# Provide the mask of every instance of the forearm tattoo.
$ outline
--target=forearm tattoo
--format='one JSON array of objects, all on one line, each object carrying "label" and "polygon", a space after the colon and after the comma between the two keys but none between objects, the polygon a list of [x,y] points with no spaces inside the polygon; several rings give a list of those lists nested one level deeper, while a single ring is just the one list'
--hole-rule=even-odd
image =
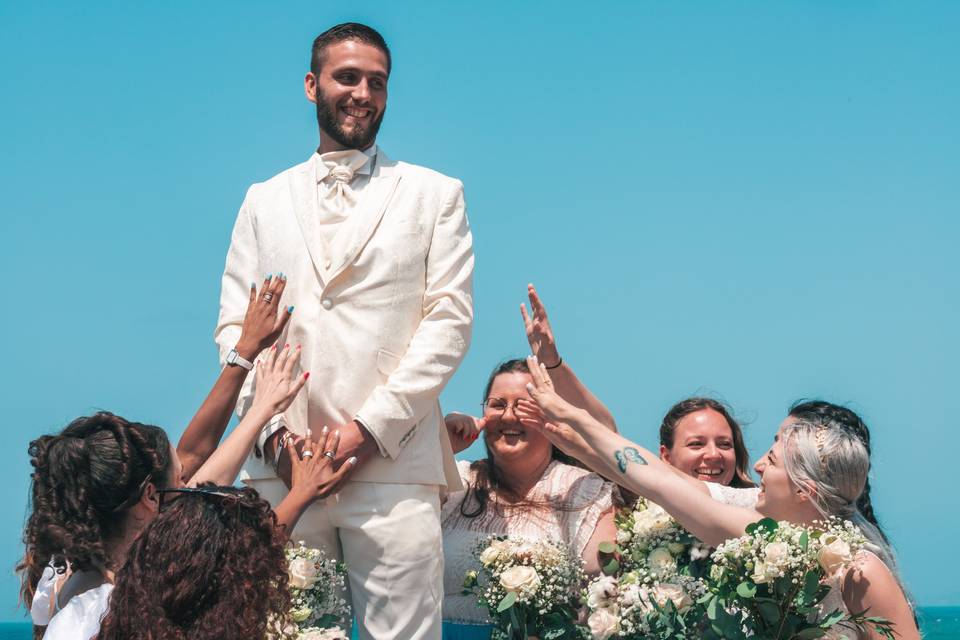
[{"label": "forearm tattoo", "polygon": [[614,453],[614,457],[617,463],[618,468],[621,473],[625,473],[629,462],[634,462],[643,465],[648,465],[647,461],[642,457],[638,449],[631,447],[625,447],[624,449],[618,450]]}]

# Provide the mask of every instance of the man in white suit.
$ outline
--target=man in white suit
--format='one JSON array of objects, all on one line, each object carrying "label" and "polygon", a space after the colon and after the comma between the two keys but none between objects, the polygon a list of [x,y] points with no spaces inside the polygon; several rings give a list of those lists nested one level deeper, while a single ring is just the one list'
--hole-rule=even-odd
[{"label": "man in white suit", "polygon": [[[245,466],[243,479],[275,504],[287,493],[288,454],[283,444],[292,435],[319,434],[326,425],[342,435],[336,464],[357,464],[350,481],[339,494],[315,505],[301,519],[293,538],[325,547],[346,562],[353,606],[362,638],[440,638],[443,565],[439,513],[440,491],[460,486],[437,398],[469,348],[472,319],[472,241],[465,213],[462,183],[428,169],[391,160],[374,143],[385,110],[391,62],[389,51],[379,32],[350,22],[333,28],[316,38],[305,84],[306,97],[316,104],[321,146],[307,161],[249,189],[234,228],[223,277],[220,315],[215,337],[224,363],[243,367],[252,356],[234,351],[251,284],[271,272],[288,278],[284,304],[296,307],[281,342],[302,349],[302,367],[311,374],[307,387],[290,408],[266,427],[256,450]],[[247,388],[237,408],[242,414],[253,390]]]}]

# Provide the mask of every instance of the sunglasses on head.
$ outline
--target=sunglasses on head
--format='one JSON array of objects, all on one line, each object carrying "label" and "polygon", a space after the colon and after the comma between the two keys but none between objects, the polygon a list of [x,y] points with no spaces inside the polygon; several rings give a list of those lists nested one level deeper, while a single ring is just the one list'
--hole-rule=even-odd
[{"label": "sunglasses on head", "polygon": [[224,500],[230,500],[238,502],[242,495],[242,489],[231,487],[184,487],[176,488],[162,489],[158,491],[160,501],[159,506],[161,512],[183,494],[190,494],[215,497]]}]

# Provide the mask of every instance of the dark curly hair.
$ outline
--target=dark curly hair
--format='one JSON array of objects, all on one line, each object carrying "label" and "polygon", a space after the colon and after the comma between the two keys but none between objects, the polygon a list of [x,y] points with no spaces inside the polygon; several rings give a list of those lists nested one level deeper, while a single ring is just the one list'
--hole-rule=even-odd
[{"label": "dark curly hair", "polygon": [[[859,415],[848,408],[828,402],[819,400],[802,400],[795,403],[789,410],[789,416],[813,424],[842,429],[859,439],[864,444],[868,455],[871,455],[871,440],[869,428]],[[880,526],[871,501],[869,477],[868,475],[862,492],[857,500],[857,508],[867,521],[875,527],[885,542],[890,542]]]},{"label": "dark curly hair", "polygon": [[670,408],[664,417],[659,432],[660,444],[668,449],[673,447],[676,429],[683,418],[695,412],[703,410],[712,410],[718,413],[724,418],[731,430],[735,459],[735,473],[730,483],[731,487],[747,488],[756,486],[749,474],[749,454],[744,442],[741,426],[733,416],[729,408],[722,403],[714,399],[705,397],[691,397],[677,403]]},{"label": "dark curly hair", "polygon": [[276,526],[276,519],[269,505],[253,489],[204,485],[207,492],[173,493],[163,497],[175,497],[145,529],[131,547],[125,564],[118,574],[111,596],[110,609],[101,626],[98,640],[128,640],[133,637],[154,640],[250,640],[266,638],[268,624],[285,622],[290,606],[287,567],[284,552],[285,538]]},{"label": "dark curly hair", "polygon": [[21,594],[23,602],[29,607],[43,570],[51,562],[58,572],[64,572],[68,562],[75,571],[95,570],[102,573],[115,569],[110,562],[110,543],[122,537],[126,511],[138,500],[149,480],[159,487],[166,486],[172,463],[170,445],[166,433],[159,427],[132,422],[108,412],[101,412],[92,416],[76,418],[58,435],[43,436],[31,442],[28,449],[32,464],[31,509],[24,531],[25,555],[17,567],[22,579]]},{"label": "dark curly hair", "polygon": [[[516,501],[510,503],[510,508],[545,508],[558,509],[557,505],[533,501],[521,500],[505,482],[489,447],[485,441],[486,458],[472,463],[470,468],[475,471],[475,480],[468,485],[466,494],[459,508],[461,514],[468,518],[478,517],[485,513],[490,501],[491,493],[508,496]],[[525,359],[512,359],[500,363],[493,371],[488,379],[484,392],[484,401],[488,398],[495,379],[500,375],[512,373],[530,373]],[[568,465],[584,467],[580,462],[553,446],[551,455],[552,459]],[[494,508],[502,514],[503,505],[494,499]]]}]

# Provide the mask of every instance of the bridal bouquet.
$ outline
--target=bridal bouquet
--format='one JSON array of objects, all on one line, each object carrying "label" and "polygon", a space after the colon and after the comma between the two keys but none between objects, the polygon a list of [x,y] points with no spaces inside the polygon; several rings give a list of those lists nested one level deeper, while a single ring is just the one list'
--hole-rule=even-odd
[{"label": "bridal bouquet", "polygon": [[580,633],[575,624],[579,606],[580,590],[584,577],[581,560],[562,544],[547,540],[537,540],[514,537],[492,536],[478,546],[477,555],[483,570],[467,572],[464,583],[465,591],[475,593],[479,607],[487,609],[495,627],[492,637],[513,640],[525,640],[530,636],[554,640],[580,638]]},{"label": "bridal bouquet", "polygon": [[291,604],[289,618],[297,629],[285,629],[285,635],[301,640],[346,640],[347,636],[340,626],[346,623],[350,615],[350,607],[340,595],[344,585],[345,567],[340,563],[328,558],[322,550],[307,547],[301,541],[298,545],[287,547],[286,554]]},{"label": "bridal bouquet", "polygon": [[832,587],[823,580],[846,567],[867,543],[859,529],[850,522],[837,519],[817,523],[815,527],[805,527],[766,518],[748,526],[744,536],[726,541],[714,553],[708,582],[709,592],[703,599],[709,623],[705,638],[747,638],[754,640],[820,637],[837,625],[862,627],[869,624],[881,635],[893,639],[892,627],[886,620],[861,614],[848,615],[840,611],[824,611],[821,604]]},{"label": "bridal bouquet", "polygon": [[611,637],[664,639],[698,637],[704,615],[701,601],[707,588],[701,577],[706,571],[710,551],[656,504],[640,498],[632,509],[622,510],[616,515],[617,542],[602,543],[599,550],[613,557],[604,567],[605,574],[593,580],[587,588],[588,626],[593,638],[603,640]]}]

